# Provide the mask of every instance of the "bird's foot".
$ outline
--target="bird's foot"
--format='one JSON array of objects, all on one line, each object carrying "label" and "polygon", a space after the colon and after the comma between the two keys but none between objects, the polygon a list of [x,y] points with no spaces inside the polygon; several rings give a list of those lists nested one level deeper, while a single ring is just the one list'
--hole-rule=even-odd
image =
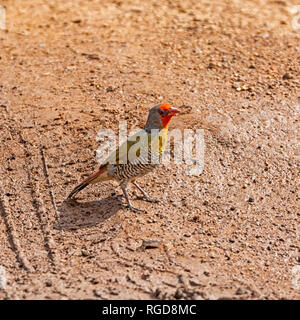
[{"label": "bird's foot", "polygon": [[122,203],[123,195],[121,194],[122,195],[117,195],[116,198],[120,203]]},{"label": "bird's foot", "polygon": [[141,209],[137,208],[131,205],[126,205],[128,206],[124,206],[125,208],[130,210],[134,212],[148,213],[146,212],[148,211]]},{"label": "bird's foot", "polygon": [[142,200],[153,203],[156,203],[160,202],[158,199],[149,197],[150,196],[139,196],[135,198],[138,200]]},{"label": "bird's foot", "polygon": [[68,203],[73,204],[77,204],[78,202],[76,198],[67,198],[65,201]]},{"label": "bird's foot", "polygon": [[146,200],[148,202],[154,203],[158,203],[161,201],[155,198],[147,197]]}]

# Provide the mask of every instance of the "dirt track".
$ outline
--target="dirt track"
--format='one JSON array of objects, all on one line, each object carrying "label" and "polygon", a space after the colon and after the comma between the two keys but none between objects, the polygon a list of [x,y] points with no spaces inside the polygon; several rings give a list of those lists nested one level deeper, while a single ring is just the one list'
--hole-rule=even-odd
[{"label": "dirt track", "polygon": [[[0,30],[0,257],[0,265],[5,268],[7,276],[6,290],[0,290],[0,299],[141,299],[148,298],[185,299],[300,299],[295,270],[300,263],[299,248],[299,191],[300,31],[292,28],[290,8],[300,1],[204,1],[53,1],[30,0],[26,1],[1,0],[0,4],[6,6],[7,30]],[[153,197],[162,199],[159,205],[135,200],[135,205],[148,210],[148,214],[138,214],[121,208],[117,197],[121,192],[112,182],[88,188],[79,194],[79,203],[66,203],[65,198],[78,181],[96,169],[95,151],[99,146],[95,136],[102,127],[118,130],[118,120],[127,120],[130,127],[141,127],[145,121],[149,107],[160,102],[168,102],[176,106],[191,105],[192,109],[175,118],[170,128],[205,129],[205,167],[201,177],[185,175],[185,167],[165,166],[140,181]],[[159,239],[159,248],[142,250],[141,245],[145,239]],[[132,198],[138,194],[132,189]]]}]

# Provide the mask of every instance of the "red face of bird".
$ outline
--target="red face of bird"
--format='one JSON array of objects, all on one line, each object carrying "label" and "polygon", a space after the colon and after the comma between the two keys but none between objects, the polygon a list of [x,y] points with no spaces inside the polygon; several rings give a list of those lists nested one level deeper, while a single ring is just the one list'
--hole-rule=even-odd
[{"label": "red face of bird", "polygon": [[171,119],[175,114],[179,113],[179,110],[173,107],[169,104],[163,104],[159,106],[161,107],[160,108],[159,113],[160,114],[159,118],[162,122],[163,128],[168,128],[168,125]]},{"label": "red face of bird", "polygon": [[179,113],[179,111],[177,108],[173,107],[169,104],[160,104],[162,105],[157,105],[153,107],[150,109],[148,119],[146,125],[145,124],[145,129],[159,129],[159,130],[163,129],[167,129],[170,122],[172,118],[175,114]]}]

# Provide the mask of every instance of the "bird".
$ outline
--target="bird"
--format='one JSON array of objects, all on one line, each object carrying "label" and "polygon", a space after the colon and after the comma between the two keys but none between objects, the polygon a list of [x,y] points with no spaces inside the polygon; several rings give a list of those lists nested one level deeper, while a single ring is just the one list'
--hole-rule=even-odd
[{"label": "bird", "polygon": [[135,207],[131,203],[127,191],[128,184],[131,183],[141,191],[146,201],[151,202],[158,202],[158,200],[150,197],[139,185],[136,181],[137,178],[141,177],[154,170],[160,164],[167,140],[168,127],[172,117],[181,111],[167,103],[153,106],[149,111],[148,117],[145,126],[135,134],[130,137],[105,159],[100,166],[99,170],[89,176],[72,190],[68,196],[68,200],[72,198],[80,191],[89,185],[104,181],[113,180],[117,181],[121,188],[129,209],[136,212],[141,212],[146,211]]}]

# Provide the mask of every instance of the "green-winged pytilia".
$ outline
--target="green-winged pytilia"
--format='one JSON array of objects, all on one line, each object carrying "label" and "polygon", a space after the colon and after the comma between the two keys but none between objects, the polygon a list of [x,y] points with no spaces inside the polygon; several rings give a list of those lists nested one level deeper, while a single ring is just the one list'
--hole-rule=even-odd
[{"label": "green-winged pytilia", "polygon": [[132,182],[143,194],[146,200],[156,202],[156,200],[150,198],[144,190],[139,186],[135,180],[153,170],[159,164],[164,149],[166,145],[167,139],[168,126],[172,117],[180,111],[168,104],[155,105],[150,109],[147,121],[144,127],[134,135],[130,137],[105,160],[101,165],[98,171],[91,175],[81,183],[69,194],[68,198],[71,198],[88,185],[103,181],[112,180],[118,181],[129,206],[133,211],[143,211],[132,206],[126,188],[129,182]]}]

